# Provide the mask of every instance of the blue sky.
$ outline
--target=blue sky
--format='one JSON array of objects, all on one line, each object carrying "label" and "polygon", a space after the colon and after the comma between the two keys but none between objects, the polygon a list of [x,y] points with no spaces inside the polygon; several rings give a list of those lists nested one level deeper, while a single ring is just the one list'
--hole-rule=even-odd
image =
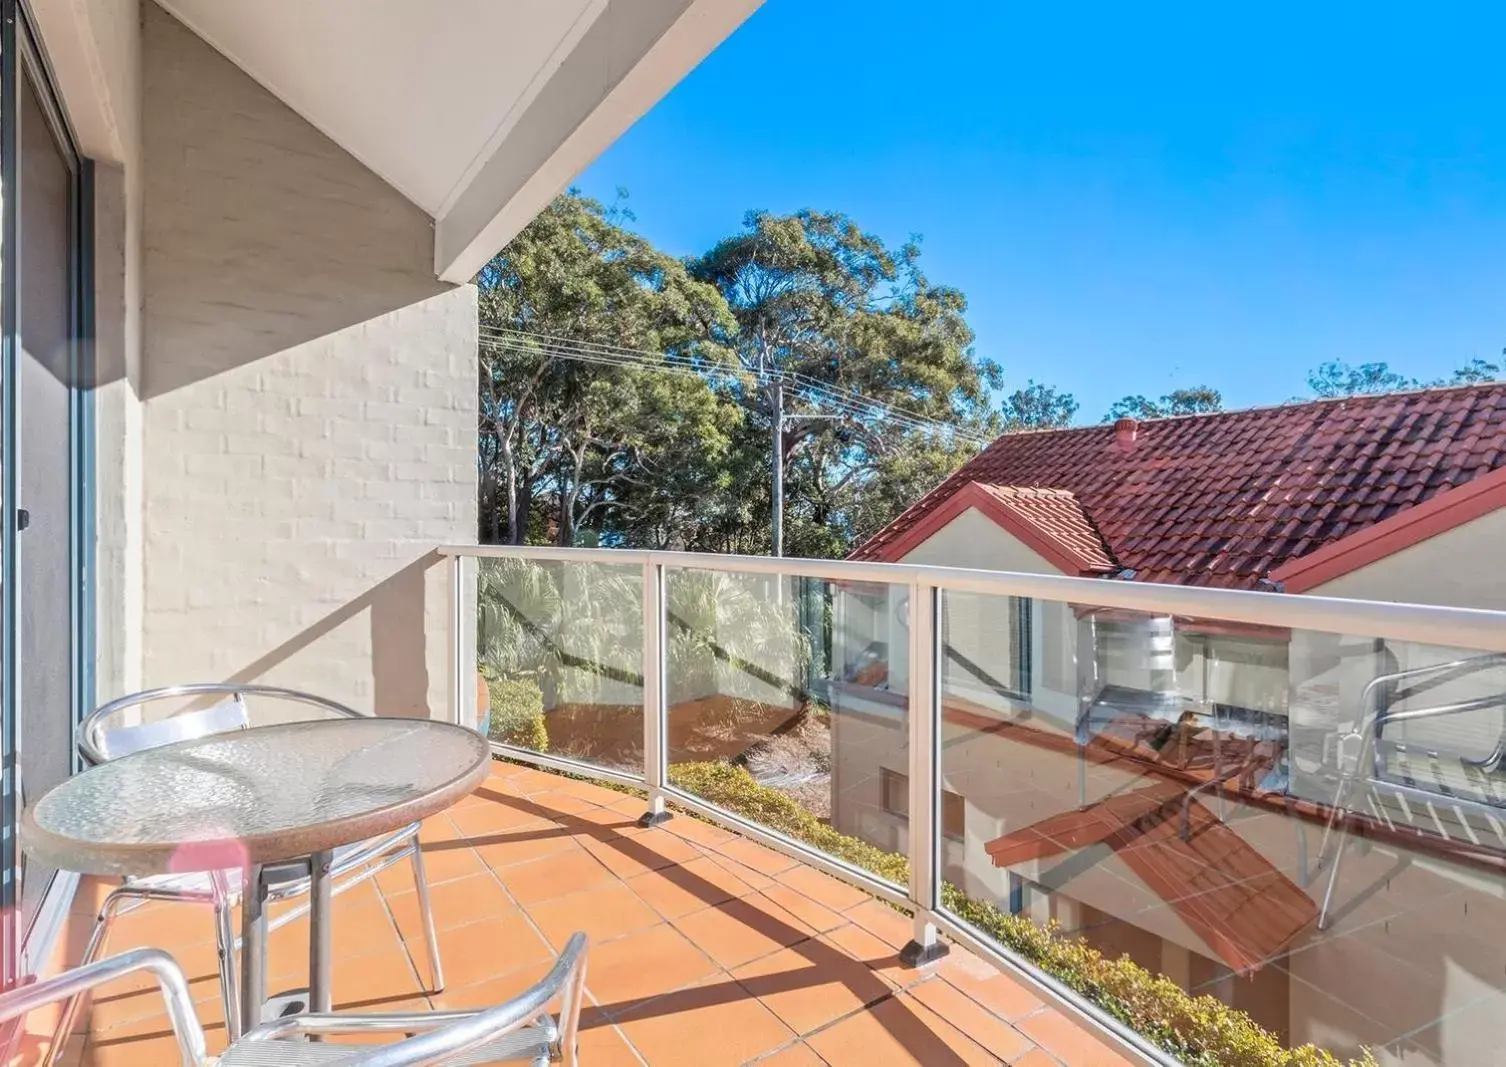
[{"label": "blue sky", "polygon": [[979,352],[1002,364],[1010,389],[1032,377],[1074,392],[1083,403],[1077,421],[1097,421],[1117,397],[1206,383],[1222,390],[1230,407],[1279,402],[1305,391],[1306,371],[1326,360],[1383,361],[1416,378],[1440,377],[1474,356],[1496,360],[1506,340],[1506,3],[1312,2],[1250,5],[1081,3],[1073,5],[962,0],[767,0],[762,9],[582,176],[581,189],[604,199],[625,186],[640,231],[674,254],[697,253],[737,227],[747,208],[842,210],[892,244],[922,234],[926,273],[967,293]]}]

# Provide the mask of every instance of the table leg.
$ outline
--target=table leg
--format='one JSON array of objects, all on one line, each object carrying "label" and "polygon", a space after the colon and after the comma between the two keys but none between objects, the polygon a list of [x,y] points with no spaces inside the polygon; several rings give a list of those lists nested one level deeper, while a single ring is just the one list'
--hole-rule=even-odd
[{"label": "table leg", "polygon": [[309,950],[310,1012],[327,1013],[332,1010],[331,978],[332,974],[332,881],[331,876],[332,854],[326,851],[310,856],[310,923]]},{"label": "table leg", "polygon": [[232,887],[226,871],[211,871],[209,875],[213,887],[218,963],[226,1021],[227,1036],[232,1042],[242,1036],[241,1011],[242,1005],[239,977],[236,971],[236,933],[231,902],[240,894],[241,887]]},{"label": "table leg", "polygon": [[263,868],[260,864],[252,864],[246,869],[242,898],[241,947],[241,1023],[247,1030],[261,1022],[265,997],[267,934],[267,921],[265,912],[266,886]]}]

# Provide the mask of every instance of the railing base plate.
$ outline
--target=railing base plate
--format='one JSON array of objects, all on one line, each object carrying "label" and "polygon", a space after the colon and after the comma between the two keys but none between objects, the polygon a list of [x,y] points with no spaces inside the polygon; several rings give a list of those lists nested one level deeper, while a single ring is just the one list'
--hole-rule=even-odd
[{"label": "railing base plate", "polygon": [[647,811],[637,819],[637,825],[642,828],[650,828],[658,826],[668,821],[673,817],[672,813],[666,810]]},{"label": "railing base plate", "polygon": [[938,961],[949,953],[950,949],[948,944],[938,939],[926,945],[914,940],[907,943],[901,950],[899,954],[900,961],[905,965],[911,967],[922,967]]}]

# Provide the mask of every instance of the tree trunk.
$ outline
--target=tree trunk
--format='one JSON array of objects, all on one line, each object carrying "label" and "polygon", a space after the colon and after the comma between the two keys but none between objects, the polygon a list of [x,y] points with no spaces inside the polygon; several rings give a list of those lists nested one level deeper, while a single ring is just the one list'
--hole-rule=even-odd
[{"label": "tree trunk", "polygon": [[519,478],[515,470],[509,477],[509,525],[508,544],[521,545],[525,543],[528,529],[529,512],[531,503],[531,484],[525,479]]},{"label": "tree trunk", "polygon": [[575,506],[577,502],[577,493],[575,489],[566,490],[562,489],[560,495],[560,511],[558,525],[557,544],[561,547],[573,547],[575,531]]},{"label": "tree trunk", "polygon": [[516,456],[509,437],[504,437],[500,443],[500,452],[506,471],[507,509],[507,532],[506,543],[515,545],[523,543],[519,532],[526,521],[526,511],[520,507],[519,481]]},{"label": "tree trunk", "polygon": [[497,482],[495,469],[488,469],[480,478],[479,500],[480,512],[477,535],[481,543],[492,544],[498,543],[500,530],[500,503],[497,498]]}]

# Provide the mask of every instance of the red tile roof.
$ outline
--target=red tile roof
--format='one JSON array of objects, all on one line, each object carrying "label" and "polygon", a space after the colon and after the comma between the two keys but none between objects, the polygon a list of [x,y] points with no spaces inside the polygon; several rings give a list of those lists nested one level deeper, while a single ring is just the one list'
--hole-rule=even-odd
[{"label": "red tile roof", "polygon": [[[1009,434],[1001,437],[853,553],[855,559],[897,560],[916,545],[929,517],[972,482],[1017,504],[1022,486],[1060,490],[1073,494],[1082,520],[1067,519],[1071,533],[1054,533],[1080,549],[1085,525],[1100,535],[1105,557],[1136,571],[1136,580],[1251,588],[1276,568],[1506,466],[1506,382],[1331,400],[1269,408],[1139,422],[1131,441],[1113,425]],[[1036,507],[1030,520],[1044,523],[1043,507]]]},{"label": "red tile roof", "polygon": [[1107,573],[1118,569],[1098,532],[1092,524],[1074,493],[1069,490],[1037,487],[980,484],[982,489],[1020,522],[1028,524],[1041,536],[1055,542],[1070,556],[1077,571]]}]

